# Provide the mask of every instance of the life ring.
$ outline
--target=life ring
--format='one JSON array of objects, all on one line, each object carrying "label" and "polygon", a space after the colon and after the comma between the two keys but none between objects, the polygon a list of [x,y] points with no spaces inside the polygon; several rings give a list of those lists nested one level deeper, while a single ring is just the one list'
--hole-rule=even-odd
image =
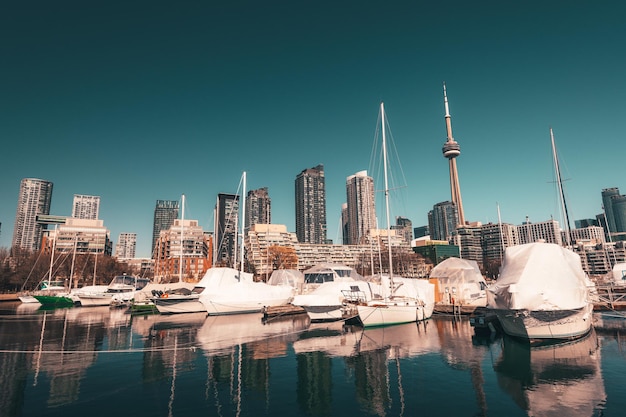
[{"label": "life ring", "polygon": [[168,293],[164,293],[162,296],[162,298],[168,298],[169,296],[169,294]]}]

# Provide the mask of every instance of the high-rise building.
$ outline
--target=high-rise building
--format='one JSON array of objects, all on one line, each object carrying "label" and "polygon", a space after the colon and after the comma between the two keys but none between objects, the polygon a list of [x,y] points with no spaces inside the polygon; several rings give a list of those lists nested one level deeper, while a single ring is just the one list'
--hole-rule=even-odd
[{"label": "high-rise building", "polygon": [[268,187],[248,191],[246,203],[246,222],[245,224],[246,230],[250,230],[255,224],[271,224],[271,200],[268,191]]},{"label": "high-rise building", "polygon": [[50,208],[52,195],[53,183],[45,180],[33,178],[24,178],[21,182],[16,213],[13,237],[12,242],[12,247],[20,248],[34,251],[39,249],[43,235],[44,225],[37,222],[37,215],[50,214]]},{"label": "high-rise building", "polygon": [[80,195],[74,195],[72,210],[72,216],[73,218],[97,220],[99,215],[100,196]]},{"label": "high-rise building", "polygon": [[450,180],[451,192],[451,202],[457,206],[457,225],[464,225],[465,221],[459,181],[457,168],[456,159],[460,154],[460,145],[455,140],[452,135],[451,118],[449,113],[449,109],[445,83],[444,83],[443,88],[444,96],[445,118],[446,123],[447,139],[442,149],[443,154],[449,161]]},{"label": "high-rise building", "polygon": [[178,218],[179,208],[179,202],[174,200],[157,200],[154,213],[153,230],[151,254],[153,258],[157,240],[158,240],[161,230],[168,230],[176,219]]},{"label": "high-rise building", "polygon": [[453,202],[448,201],[435,204],[432,210],[428,212],[428,218],[431,240],[446,241],[450,242],[456,232],[456,229],[458,225],[458,214],[457,207]]},{"label": "high-rise building", "polygon": [[323,244],[327,242],[326,203],[324,169],[322,164],[315,167],[303,170],[295,179],[295,184],[296,234],[300,243]]},{"label": "high-rise building", "polygon": [[213,248],[214,254],[213,256],[214,264],[220,266],[236,266],[237,262],[236,256],[237,242],[237,230],[239,223],[239,196],[234,194],[218,193],[214,217],[215,224],[214,227],[215,239]]},{"label": "high-rise building", "polygon": [[601,193],[602,197],[602,201],[604,212],[606,218],[606,222],[608,229],[608,233],[613,233],[617,232],[613,210],[612,198],[619,195],[619,189],[615,187],[603,189]]},{"label": "high-rise building", "polygon": [[115,249],[115,257],[122,259],[126,259],[135,258],[136,249],[136,245],[137,233],[120,233],[119,237],[118,242]]},{"label": "high-rise building", "polygon": [[367,175],[367,171],[361,171],[346,178],[347,210],[346,226],[347,238],[347,244],[362,244],[366,242],[371,230],[377,228],[376,219],[374,186],[374,182],[373,178]]}]

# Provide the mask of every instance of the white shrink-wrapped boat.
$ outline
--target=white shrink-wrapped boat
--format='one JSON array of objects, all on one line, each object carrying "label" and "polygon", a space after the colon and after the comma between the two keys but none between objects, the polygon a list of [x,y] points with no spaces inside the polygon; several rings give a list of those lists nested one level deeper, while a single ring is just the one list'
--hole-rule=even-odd
[{"label": "white shrink-wrapped boat", "polygon": [[293,288],[288,285],[272,285],[262,282],[255,282],[251,273],[243,272],[236,269],[224,267],[215,267],[208,270],[202,280],[205,289],[200,293],[199,300],[206,308],[208,315],[220,315],[260,312],[267,307],[289,304],[293,296]]},{"label": "white shrink-wrapped boat", "polygon": [[471,314],[478,308],[484,308],[487,303],[487,298],[486,291],[487,285],[476,261],[452,257],[444,260],[432,269],[430,275],[430,281],[436,286],[435,301],[435,311],[442,313],[452,313]]},{"label": "white shrink-wrapped boat", "polygon": [[496,282],[488,288],[488,299],[487,308],[493,311],[497,316],[505,333],[511,336],[527,339],[531,341],[553,339],[574,339],[588,333],[591,329],[593,305],[590,298],[590,289],[593,285],[582,269],[580,257],[570,250],[555,244],[539,242],[506,248],[505,255],[500,276]]}]

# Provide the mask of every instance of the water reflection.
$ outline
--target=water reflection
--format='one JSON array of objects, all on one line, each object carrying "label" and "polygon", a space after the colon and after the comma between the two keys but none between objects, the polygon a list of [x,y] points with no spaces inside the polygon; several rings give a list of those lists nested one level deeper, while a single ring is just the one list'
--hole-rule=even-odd
[{"label": "water reflection", "polygon": [[593,330],[589,335],[577,341],[533,347],[508,337],[504,337],[502,355],[494,366],[500,387],[513,398],[520,408],[527,411],[529,415],[542,416],[587,416],[598,415],[604,407],[606,397],[600,364],[600,351],[597,336]]},{"label": "water reflection", "polygon": [[[88,413],[95,409],[109,412],[123,405],[126,413],[175,416],[206,415],[237,416],[276,415],[320,416],[335,415],[364,415],[389,416],[425,414],[432,415],[533,415],[586,416],[606,413],[608,387],[624,385],[624,372],[602,372],[601,353],[605,362],[612,351],[610,370],[626,368],[622,351],[624,320],[596,320],[597,331],[577,342],[533,348],[509,338],[477,338],[467,321],[437,317],[424,323],[365,329],[336,323],[311,323],[305,315],[262,322],[260,314],[206,317],[205,313],[135,316],[107,307],[43,310],[16,306],[0,315],[0,409],[5,414],[26,416],[56,413]],[[142,396],[149,396],[149,401],[136,401]]]}]

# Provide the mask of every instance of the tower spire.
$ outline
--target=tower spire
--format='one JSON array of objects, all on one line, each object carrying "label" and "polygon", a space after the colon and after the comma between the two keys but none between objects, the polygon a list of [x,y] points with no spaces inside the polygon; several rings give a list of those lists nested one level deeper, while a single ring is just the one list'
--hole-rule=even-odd
[{"label": "tower spire", "polygon": [[443,86],[444,102],[447,139],[442,148],[443,156],[449,160],[450,177],[451,197],[452,201],[457,208],[458,214],[458,225],[464,225],[465,221],[463,207],[456,163],[456,159],[460,154],[460,146],[454,139],[452,135],[451,118],[449,111],[449,107],[445,82],[444,81]]}]

